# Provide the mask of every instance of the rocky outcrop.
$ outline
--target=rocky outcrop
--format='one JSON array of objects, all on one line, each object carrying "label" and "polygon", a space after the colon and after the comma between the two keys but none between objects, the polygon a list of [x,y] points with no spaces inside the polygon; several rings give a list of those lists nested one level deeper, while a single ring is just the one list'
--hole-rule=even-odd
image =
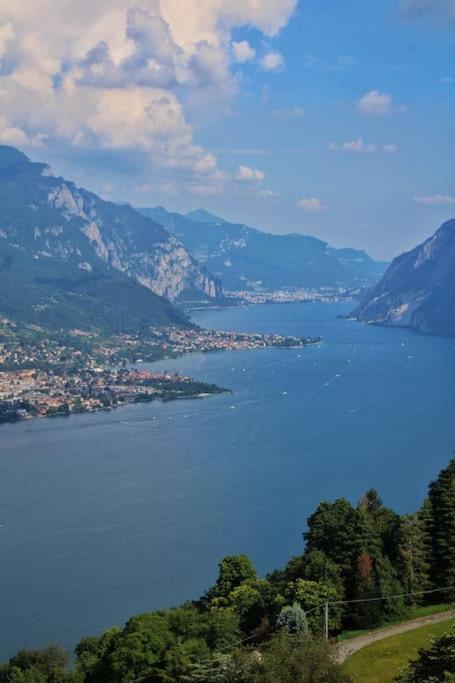
[{"label": "rocky outcrop", "polygon": [[367,322],[384,325],[405,327],[421,332],[451,336],[455,336],[455,218],[443,224],[435,234],[413,250],[398,257],[394,260],[378,285],[369,290],[365,298],[352,314],[356,317]]},{"label": "rocky outcrop", "polygon": [[99,260],[109,267],[120,271],[157,294],[172,301],[211,300],[222,297],[221,285],[185,248],[176,236],[150,218],[146,218],[131,207],[110,203],[62,178],[55,178],[47,165],[31,163],[23,154],[12,148],[0,147],[0,181],[9,184],[9,202],[0,208],[0,237],[18,248],[30,250],[35,258],[56,257],[87,271]]}]

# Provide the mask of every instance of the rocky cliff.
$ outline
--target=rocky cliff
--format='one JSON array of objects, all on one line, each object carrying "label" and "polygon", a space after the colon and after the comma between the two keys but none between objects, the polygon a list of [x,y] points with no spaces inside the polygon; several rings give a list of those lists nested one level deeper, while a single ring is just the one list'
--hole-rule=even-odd
[{"label": "rocky cliff", "polygon": [[455,336],[455,218],[443,224],[434,235],[411,251],[403,254],[395,259],[378,285],[369,290],[365,298],[352,314],[357,317],[368,322],[384,325],[405,327],[421,332],[452,336]]},{"label": "rocky cliff", "polygon": [[172,301],[215,299],[221,295],[221,285],[185,248],[177,238],[151,219],[143,216],[129,206],[121,206],[108,202],[62,178],[54,177],[48,165],[32,163],[20,151],[7,147],[0,147],[0,238],[19,249],[26,249],[35,259],[58,258],[90,273],[99,260],[109,268],[118,270],[154,292]]}]

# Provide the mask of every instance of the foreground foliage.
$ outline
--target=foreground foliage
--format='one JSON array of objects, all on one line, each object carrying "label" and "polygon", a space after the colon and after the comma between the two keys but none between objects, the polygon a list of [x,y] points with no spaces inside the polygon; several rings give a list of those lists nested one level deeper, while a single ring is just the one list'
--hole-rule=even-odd
[{"label": "foreground foliage", "polygon": [[451,682],[455,681],[455,625],[450,633],[446,633],[433,641],[430,647],[420,649],[418,658],[410,663],[407,669],[396,679],[398,683],[432,683],[436,681],[439,683]]},{"label": "foreground foliage", "polygon": [[[113,627],[100,636],[82,639],[75,649],[77,672],[68,672],[63,652],[58,648],[18,653],[0,672],[0,683],[9,682],[31,683],[76,681],[84,683],[113,683],[190,681],[237,683],[255,683],[259,681],[328,683],[349,680],[332,658],[330,650],[322,641],[324,604],[329,603],[329,634],[334,637],[344,628],[368,628],[405,617],[423,598],[420,592],[454,585],[455,551],[452,540],[455,536],[455,459],[429,487],[429,495],[418,514],[400,516],[384,506],[376,491],[369,490],[355,507],[344,498],[331,502],[322,502],[308,520],[304,552],[264,579],[259,577],[250,559],[244,555],[228,556],[220,562],[218,580],[200,600],[167,610],[141,614],[131,618],[123,628]],[[429,599],[453,601],[454,589],[428,595]]]}]

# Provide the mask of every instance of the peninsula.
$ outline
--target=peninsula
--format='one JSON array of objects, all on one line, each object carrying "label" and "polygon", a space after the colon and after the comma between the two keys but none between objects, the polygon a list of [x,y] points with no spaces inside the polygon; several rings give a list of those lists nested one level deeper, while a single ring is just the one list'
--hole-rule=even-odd
[{"label": "peninsula", "polygon": [[4,318],[0,322],[0,424],[35,417],[47,417],[108,409],[132,403],[203,397],[229,391],[223,388],[175,373],[150,371],[131,366],[171,358],[187,353],[268,348],[296,348],[320,342],[320,338],[305,338],[268,334],[205,330],[195,326],[152,328],[147,336],[128,334],[106,337],[79,329],[51,333],[36,326],[22,326]]}]

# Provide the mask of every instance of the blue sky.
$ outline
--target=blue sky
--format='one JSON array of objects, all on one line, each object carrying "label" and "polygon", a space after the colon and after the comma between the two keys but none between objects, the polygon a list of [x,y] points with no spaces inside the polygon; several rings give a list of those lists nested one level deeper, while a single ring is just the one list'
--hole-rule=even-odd
[{"label": "blue sky", "polygon": [[[185,17],[177,0],[100,1],[96,10],[83,1],[69,11],[53,0],[44,4],[53,16],[49,25],[43,16],[27,17],[6,0],[6,16],[0,20],[0,87],[4,105],[0,114],[0,140],[23,148],[33,159],[50,161],[56,171],[112,200],[127,200],[142,206],[162,205],[183,212],[202,206],[229,219],[279,233],[296,232],[315,235],[337,246],[355,246],[379,258],[390,258],[421,241],[455,213],[454,126],[455,61],[454,56],[455,0],[383,0],[379,3],[349,0],[344,3],[288,0],[185,0]],[[30,94],[40,82],[41,107]],[[82,39],[79,35],[81,25],[88,27]]]},{"label": "blue sky", "polygon": [[[274,43],[286,58],[286,69],[279,73],[248,74],[252,82],[236,103],[234,116],[211,124],[201,131],[201,139],[207,147],[218,147],[220,157],[227,166],[235,161],[229,149],[250,147],[258,152],[244,155],[246,163],[258,166],[266,172],[266,185],[281,195],[267,202],[244,198],[234,209],[228,199],[205,203],[237,220],[249,221],[277,232],[293,230],[313,233],[337,245],[348,244],[362,247],[377,255],[388,258],[421,240],[455,212],[455,204],[418,204],[413,198],[440,195],[455,196],[454,158],[454,117],[455,69],[453,28],[429,20],[415,21],[400,15],[395,2],[367,3],[353,0],[344,3],[314,2],[300,3],[295,15]],[[391,94],[396,105],[407,109],[386,115],[364,115],[357,110],[356,103],[363,94],[373,90]],[[341,143],[360,139],[367,144],[394,144],[395,153],[329,151],[330,142]],[[319,213],[304,213],[295,206],[295,198],[300,195],[319,197],[327,208]],[[274,110],[301,107],[306,111],[303,117],[273,116]],[[267,101],[261,101],[261,89],[266,87]]]}]

